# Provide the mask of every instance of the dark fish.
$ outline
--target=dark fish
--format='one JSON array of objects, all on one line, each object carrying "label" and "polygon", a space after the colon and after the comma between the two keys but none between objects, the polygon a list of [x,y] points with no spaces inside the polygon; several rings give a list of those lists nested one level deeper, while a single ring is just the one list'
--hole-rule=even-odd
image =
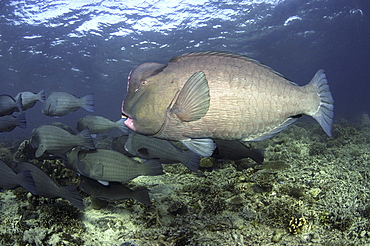
[{"label": "dark fish", "polygon": [[71,94],[63,92],[55,92],[50,94],[46,100],[43,110],[42,108],[42,113],[49,116],[57,117],[66,115],[71,113],[81,108],[82,108],[89,112],[94,112],[94,94],[89,94],[82,98],[78,98]]},{"label": "dark fish", "polygon": [[151,160],[143,163],[139,163],[120,153],[112,150],[98,149],[88,152],[75,148],[67,156],[69,165],[68,167],[77,171],[81,174],[90,178],[101,181],[108,181],[125,182],[141,175],[148,175],[150,176],[163,174],[161,163],[156,160]]},{"label": "dark fish", "polygon": [[102,185],[97,181],[93,179],[80,175],[80,186],[81,190],[90,195],[100,199],[107,200],[118,200],[133,199],[138,201],[146,205],[150,205],[150,199],[148,189],[144,189],[132,190],[118,182],[110,182],[108,186]]},{"label": "dark fish", "polygon": [[10,115],[0,116],[0,132],[8,132],[12,131],[15,127],[25,128],[27,127],[25,115],[23,112],[22,114],[21,114],[17,116]]},{"label": "dark fish", "polygon": [[83,202],[82,198],[74,185],[62,187],[58,184],[52,179],[42,170],[38,167],[30,163],[22,162],[23,163],[18,163],[15,169],[17,172],[21,172],[25,170],[30,170],[34,181],[36,185],[36,192],[38,196],[49,198],[63,198],[71,202],[75,206],[83,211]]},{"label": "dark fish", "polygon": [[0,188],[9,189],[14,189],[21,186],[22,187],[33,194],[36,195],[36,188],[35,183],[32,177],[31,172],[30,170],[24,170],[18,173],[15,173],[4,161],[0,160]]},{"label": "dark fish", "polygon": [[18,93],[14,99],[17,101],[19,99],[21,99],[22,109],[24,110],[28,109],[32,107],[36,104],[37,101],[40,101],[41,103],[45,103],[45,93],[42,89],[40,92],[36,94],[28,91]]},{"label": "dark fish", "polygon": [[115,122],[100,116],[93,116],[89,115],[79,119],[77,122],[77,126],[76,128],[79,132],[83,130],[84,129],[88,129],[91,134],[104,133],[111,131],[115,129],[118,129],[126,133],[128,129],[127,128],[124,123],[125,119],[121,119]]},{"label": "dark fish", "polygon": [[215,140],[216,146],[217,146],[213,154],[212,155],[213,158],[218,159],[239,160],[245,158],[249,158],[253,159],[256,163],[261,164],[263,163],[264,159],[264,150],[262,149],[251,149],[244,145],[244,144],[237,140]]},{"label": "dark fish", "polygon": [[316,119],[326,133],[331,137],[331,131],[333,119],[333,100],[324,71],[320,70],[316,73],[310,83],[304,86],[300,86],[286,79],[282,75],[252,59],[241,55],[219,52],[202,52],[185,54],[171,59],[167,64],[151,63],[144,63],[133,69],[129,75],[127,93],[122,106],[122,114],[129,118],[124,122],[128,127],[138,133],[164,139],[181,141],[190,149],[203,156],[210,156],[216,146],[211,139],[253,141],[260,141],[273,136],[287,127],[303,114],[309,115]]},{"label": "dark fish", "polygon": [[6,94],[2,94],[1,96],[0,94],[0,116],[6,115],[10,115],[11,114],[15,111],[22,111],[21,99],[20,97],[17,101],[11,96]]},{"label": "dark fish", "polygon": [[44,125],[37,128],[32,131],[31,143],[34,148],[37,148],[35,155],[37,157],[39,157],[46,151],[51,154],[55,154],[59,155],[64,154],[73,148],[78,146],[83,147],[89,149],[94,149],[95,147],[93,140],[88,130],[86,129],[76,135],[71,134],[65,130],[53,125]]},{"label": "dark fish", "polygon": [[131,154],[138,157],[146,159],[158,159],[161,163],[165,164],[178,163],[180,162],[190,169],[191,171],[195,172],[198,170],[200,162],[200,156],[192,151],[184,151],[180,149],[170,142],[166,140],[148,137],[138,134],[133,133],[129,135],[125,145],[125,149]]}]

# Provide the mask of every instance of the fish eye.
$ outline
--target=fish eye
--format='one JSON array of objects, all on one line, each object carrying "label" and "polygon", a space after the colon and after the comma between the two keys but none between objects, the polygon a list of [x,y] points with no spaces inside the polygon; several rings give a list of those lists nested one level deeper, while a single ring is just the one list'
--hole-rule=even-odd
[{"label": "fish eye", "polygon": [[147,81],[145,80],[141,82],[142,85],[146,85],[147,83]]}]

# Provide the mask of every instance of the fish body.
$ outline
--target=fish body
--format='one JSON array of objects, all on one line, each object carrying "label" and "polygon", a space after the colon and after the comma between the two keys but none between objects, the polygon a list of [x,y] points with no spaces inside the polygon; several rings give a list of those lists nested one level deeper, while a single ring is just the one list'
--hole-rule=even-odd
[{"label": "fish body", "polygon": [[159,175],[163,174],[162,165],[157,161],[148,161],[143,163],[139,163],[120,153],[112,150],[98,149],[88,152],[75,148],[67,155],[69,167],[77,171],[84,176],[101,181],[106,181],[125,182],[141,175]]},{"label": "fish body", "polygon": [[31,172],[30,170],[23,170],[19,173],[15,173],[4,161],[0,160],[0,173],[1,177],[0,182],[0,188],[9,189],[14,189],[21,186],[22,187],[33,194],[36,195],[36,190],[35,183],[32,177]]},{"label": "fish body", "polygon": [[42,113],[49,116],[57,117],[66,115],[72,113],[80,108],[84,108],[87,112],[94,112],[94,94],[89,94],[81,98],[78,98],[71,94],[63,92],[55,92],[50,94],[46,100],[43,110],[42,108]]},{"label": "fish body", "polygon": [[117,200],[134,199],[146,205],[150,205],[150,199],[148,189],[142,189],[132,190],[118,182],[110,182],[108,186],[102,185],[97,181],[81,175],[80,178],[80,186],[81,190],[90,195],[103,200]]},{"label": "fish body", "polygon": [[38,167],[30,163],[23,162],[17,164],[15,168],[16,172],[21,172],[25,170],[30,170],[31,174],[36,186],[36,192],[38,196],[49,198],[63,198],[70,201],[74,205],[79,209],[83,210],[83,203],[82,198],[78,192],[75,186],[73,185],[62,187],[51,178],[42,170]]},{"label": "fish body", "polygon": [[36,104],[36,102],[40,101],[41,103],[45,103],[45,93],[42,89],[40,92],[36,94],[28,91],[18,93],[14,99],[17,101],[20,97],[21,99],[22,110],[24,110],[28,109],[32,107]]},{"label": "fish body", "polygon": [[6,115],[10,115],[11,114],[15,111],[22,111],[21,99],[19,97],[17,101],[11,96],[6,94],[2,94],[1,96],[0,94],[0,116]]},{"label": "fish body", "polygon": [[100,116],[93,116],[89,115],[79,119],[77,122],[77,126],[76,128],[79,132],[83,130],[84,129],[88,129],[91,134],[104,133],[111,131],[117,128],[124,132],[127,132],[127,128],[124,123],[125,119],[121,119],[115,122]]},{"label": "fish body", "polygon": [[184,151],[180,149],[173,144],[169,141],[161,139],[148,137],[143,135],[132,133],[134,134],[130,134],[125,144],[125,149],[131,154],[138,157],[146,159],[158,159],[162,163],[166,164],[177,163],[181,162],[192,171],[196,172],[198,170],[200,162],[200,156],[195,153],[191,151]]},{"label": "fish body", "polygon": [[0,132],[8,132],[12,131],[15,127],[25,128],[27,127],[25,115],[24,113],[21,114],[17,116],[9,115],[0,116]]},{"label": "fish body", "polygon": [[127,94],[122,105],[122,113],[129,118],[124,122],[129,128],[141,134],[165,139],[182,141],[188,148],[204,156],[210,156],[215,146],[211,138],[227,140],[257,141],[272,137],[292,123],[303,114],[314,117],[320,124],[325,132],[330,136],[333,116],[333,99],[323,70],[318,71],[308,85],[300,86],[288,80],[278,73],[254,60],[241,55],[219,52],[202,52],[185,54],[171,59],[168,64],[150,63],[141,64],[132,70],[129,76]]},{"label": "fish body", "polygon": [[32,131],[31,143],[34,148],[37,148],[35,155],[37,157],[39,157],[46,151],[51,154],[57,154],[59,155],[64,154],[70,150],[74,147],[83,147],[89,149],[94,149],[95,147],[93,140],[88,130],[86,129],[76,135],[71,134],[65,130],[53,125],[42,125]]}]

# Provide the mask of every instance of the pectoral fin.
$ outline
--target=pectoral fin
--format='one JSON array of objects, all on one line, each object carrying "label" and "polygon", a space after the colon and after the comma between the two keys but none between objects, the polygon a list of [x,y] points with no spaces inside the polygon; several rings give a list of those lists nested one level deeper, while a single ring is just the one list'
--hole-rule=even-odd
[{"label": "pectoral fin", "polygon": [[90,173],[91,177],[97,179],[95,178],[99,178],[103,177],[104,167],[102,163],[98,163],[97,165],[94,165],[90,171]]},{"label": "pectoral fin", "polygon": [[35,155],[35,157],[39,158],[37,157],[39,157],[45,152],[46,148],[41,144],[40,144],[37,149]]},{"label": "pectoral fin", "polygon": [[202,139],[197,139],[181,140],[182,143],[190,150],[198,154],[199,155],[204,157],[208,157],[212,155],[214,150],[216,147],[216,146],[212,139],[206,138]]},{"label": "pectoral fin", "polygon": [[174,105],[171,109],[171,113],[176,114],[181,121],[188,122],[198,120],[207,114],[210,104],[210,98],[208,82],[205,75],[203,71],[200,71],[193,74],[187,81],[181,90],[177,99]]}]

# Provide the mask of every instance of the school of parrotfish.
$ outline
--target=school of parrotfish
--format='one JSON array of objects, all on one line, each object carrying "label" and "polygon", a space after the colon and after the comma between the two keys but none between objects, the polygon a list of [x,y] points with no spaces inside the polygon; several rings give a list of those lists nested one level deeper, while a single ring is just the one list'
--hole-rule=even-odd
[{"label": "school of parrotfish", "polygon": [[[95,199],[112,200],[134,199],[146,205],[150,205],[148,189],[131,190],[122,184],[141,175],[163,175],[162,164],[181,163],[193,172],[197,172],[201,157],[236,160],[249,157],[261,165],[264,158],[263,149],[248,149],[242,142],[262,140],[273,136],[295,121],[303,114],[309,115],[316,119],[326,133],[330,136],[333,117],[333,99],[324,72],[319,70],[308,85],[302,86],[297,85],[271,69],[245,56],[222,52],[202,52],[185,54],[171,59],[167,64],[149,62],[136,66],[129,75],[127,86],[127,94],[122,104],[122,115],[127,119],[121,119],[115,122],[100,116],[86,116],[77,121],[76,131],[62,125],[42,125],[34,129],[26,141],[32,150],[32,159],[40,160],[54,158],[61,158],[66,167],[78,173],[80,178],[80,189]],[[12,131],[15,127],[26,128],[25,111],[34,106],[37,101],[43,103],[42,114],[53,117],[61,117],[82,108],[89,112],[94,112],[94,95],[90,94],[80,98],[65,92],[53,92],[46,98],[43,90],[36,94],[29,92],[21,92],[16,96],[0,95],[0,133]],[[61,186],[38,166],[26,162],[10,163],[0,160],[0,188],[11,189],[22,187],[34,195],[51,198],[64,198],[80,209],[84,207],[82,198],[76,186]],[[96,148],[93,135],[109,132],[118,128],[121,134],[113,139],[111,150]],[[142,163],[132,157],[143,158]]]}]

